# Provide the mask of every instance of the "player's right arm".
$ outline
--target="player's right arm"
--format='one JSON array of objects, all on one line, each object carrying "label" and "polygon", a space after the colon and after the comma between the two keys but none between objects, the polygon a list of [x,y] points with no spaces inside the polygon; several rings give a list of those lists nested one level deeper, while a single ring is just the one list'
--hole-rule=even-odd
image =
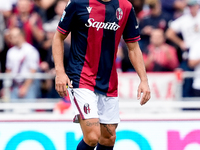
[{"label": "player's right arm", "polygon": [[55,82],[55,86],[56,90],[61,97],[63,97],[67,95],[67,91],[66,86],[67,85],[70,87],[72,87],[70,80],[65,72],[63,61],[64,55],[64,40],[67,36],[67,34],[63,34],[57,31],[56,32],[53,39],[52,46],[52,51],[55,67],[56,75]]},{"label": "player's right arm", "polygon": [[56,90],[61,97],[63,97],[67,95],[67,92],[66,85],[70,86],[68,87],[72,87],[72,86],[68,77],[65,72],[63,61],[64,53],[64,41],[67,36],[72,29],[73,28],[74,20],[76,12],[76,5],[75,0],[70,0],[67,5],[65,9],[58,25],[57,30],[54,36],[52,46],[52,51],[55,67],[56,75],[55,82],[55,86]]}]

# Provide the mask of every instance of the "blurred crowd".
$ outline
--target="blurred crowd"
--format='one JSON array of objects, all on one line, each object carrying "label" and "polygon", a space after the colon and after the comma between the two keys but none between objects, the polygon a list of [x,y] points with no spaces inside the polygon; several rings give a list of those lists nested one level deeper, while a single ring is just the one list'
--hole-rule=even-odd
[{"label": "blurred crowd", "polygon": [[[198,0],[129,0],[134,7],[141,33],[141,39],[139,43],[142,51],[147,72],[170,72],[178,70],[187,71],[193,71],[198,74],[200,71],[200,13],[199,9],[200,4]],[[0,72],[13,73],[32,73],[37,72],[55,74],[54,65],[52,55],[52,40],[63,11],[69,0],[0,0]],[[11,88],[11,98],[12,100],[20,98],[32,99],[37,98],[59,98],[59,96],[56,92],[54,86],[54,79],[40,80],[25,79],[27,80],[14,79]],[[120,72],[134,72],[134,69],[129,61],[127,47],[122,39],[119,45],[116,62],[117,70]],[[196,76],[195,78],[188,78],[184,80],[183,89],[183,97],[200,96],[200,77]],[[64,50],[64,64],[67,65],[70,48],[70,34],[65,41]],[[1,80],[0,87],[1,91],[0,96],[3,97],[3,89]]]}]

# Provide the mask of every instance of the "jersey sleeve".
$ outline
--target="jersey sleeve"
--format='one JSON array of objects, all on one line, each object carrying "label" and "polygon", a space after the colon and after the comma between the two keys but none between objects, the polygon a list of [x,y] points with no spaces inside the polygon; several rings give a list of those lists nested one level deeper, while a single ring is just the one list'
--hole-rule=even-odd
[{"label": "jersey sleeve", "polygon": [[76,8],[75,1],[73,0],[69,0],[69,1],[64,11],[63,12],[62,16],[58,25],[57,29],[60,33],[64,34],[68,34],[71,30],[73,26],[73,22],[76,12]]},{"label": "jersey sleeve", "polygon": [[129,16],[123,33],[123,38],[126,43],[135,42],[139,41],[140,39],[140,35],[139,26],[137,22],[135,12],[133,8],[132,8],[129,14]]}]

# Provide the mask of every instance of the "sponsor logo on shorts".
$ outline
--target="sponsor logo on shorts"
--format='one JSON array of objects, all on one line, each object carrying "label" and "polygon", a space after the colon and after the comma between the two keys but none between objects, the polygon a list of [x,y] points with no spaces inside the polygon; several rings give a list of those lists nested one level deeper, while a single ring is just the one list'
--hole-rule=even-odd
[{"label": "sponsor logo on shorts", "polygon": [[87,114],[89,114],[91,109],[90,108],[88,103],[87,102],[84,106],[84,112]]}]

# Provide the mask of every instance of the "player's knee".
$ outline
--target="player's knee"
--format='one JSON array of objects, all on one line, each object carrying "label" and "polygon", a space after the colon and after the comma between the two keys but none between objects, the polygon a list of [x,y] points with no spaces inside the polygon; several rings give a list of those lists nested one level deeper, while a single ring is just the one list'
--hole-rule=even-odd
[{"label": "player's knee", "polygon": [[116,135],[113,135],[108,138],[108,142],[113,144],[114,145],[116,139]]},{"label": "player's knee", "polygon": [[90,134],[88,134],[85,138],[88,145],[92,146],[96,146],[99,140],[100,136],[100,134],[94,133]]},{"label": "player's knee", "polygon": [[101,137],[101,140],[100,140],[103,145],[109,146],[113,146],[115,142],[116,138],[116,135],[109,135],[111,136],[107,136]]}]

